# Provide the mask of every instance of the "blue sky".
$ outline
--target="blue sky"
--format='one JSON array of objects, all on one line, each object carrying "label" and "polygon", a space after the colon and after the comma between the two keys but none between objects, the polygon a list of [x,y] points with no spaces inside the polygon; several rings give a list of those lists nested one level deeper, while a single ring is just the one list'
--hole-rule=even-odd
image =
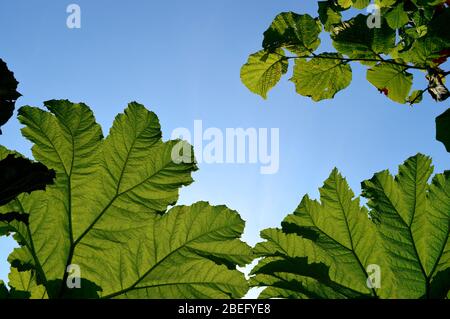
[{"label": "blue sky", "polygon": [[[338,167],[358,195],[361,181],[371,177],[373,173],[388,168],[395,172],[400,163],[419,152],[432,156],[438,173],[449,168],[449,158],[442,144],[435,141],[435,117],[446,109],[444,103],[438,104],[426,97],[423,103],[413,108],[389,101],[365,80],[365,70],[354,64],[353,84],[334,99],[317,103],[296,94],[292,83],[285,76],[266,101],[248,91],[240,82],[239,73],[249,54],[260,50],[263,32],[278,12],[291,11],[316,15],[316,1],[281,0],[193,0],[137,1],[74,0],[82,9],[82,29],[67,29],[66,24],[66,7],[73,2],[58,0],[33,1],[23,0],[8,1],[0,0],[0,57],[6,61],[20,82],[19,90],[23,95],[17,105],[41,106],[43,101],[51,99],[68,99],[90,105],[106,135],[116,114],[122,112],[128,102],[138,101],[159,115],[165,139],[170,138],[172,130],[178,127],[193,128],[194,120],[202,120],[205,127],[230,128],[280,128],[280,168],[276,175],[260,175],[259,165],[245,164],[201,164],[199,172],[194,173],[195,183],[181,190],[180,203],[185,205],[204,199],[214,204],[224,204],[238,211],[247,222],[244,239],[252,245],[257,242],[260,229],[279,225],[284,216],[294,211],[305,193],[317,198],[319,188],[334,166]],[[20,134],[20,124],[13,118],[3,129],[0,143],[30,156],[30,145]],[[14,244],[9,238],[0,240],[0,279],[6,279],[8,270],[6,259]],[[330,50],[329,42],[324,40],[323,47]]]}]

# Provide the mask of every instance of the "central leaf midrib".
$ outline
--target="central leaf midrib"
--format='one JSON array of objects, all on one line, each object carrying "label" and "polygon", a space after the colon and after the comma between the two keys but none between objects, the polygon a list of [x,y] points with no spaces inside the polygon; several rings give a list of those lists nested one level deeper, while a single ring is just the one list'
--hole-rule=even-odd
[{"label": "central leaf midrib", "polygon": [[[402,217],[399,211],[385,191],[381,183],[383,193],[391,206],[395,211],[401,222],[406,226],[408,234],[410,239],[414,254],[416,255],[417,261],[420,267],[420,269],[425,280],[426,288],[426,290],[428,290],[427,285],[428,287],[428,282],[426,273],[420,259],[417,248],[415,244],[411,229],[408,225],[408,224]],[[414,208],[412,215],[412,219],[414,219],[415,212]],[[395,180],[394,183],[396,183]]]},{"label": "central leaf midrib", "polygon": [[[346,213],[340,197],[338,192],[337,179],[336,181],[336,193],[339,205],[340,205],[341,209],[344,219],[350,243],[351,249],[350,249],[354,257],[358,263],[363,273],[366,278],[370,278],[364,266],[355,251],[353,240],[349,225],[347,219]],[[377,294],[374,288],[370,288],[375,298],[377,297]]]}]

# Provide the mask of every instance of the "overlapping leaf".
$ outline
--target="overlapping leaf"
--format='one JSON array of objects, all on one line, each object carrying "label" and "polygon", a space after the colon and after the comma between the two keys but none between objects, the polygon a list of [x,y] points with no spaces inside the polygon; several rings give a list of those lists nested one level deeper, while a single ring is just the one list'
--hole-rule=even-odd
[{"label": "overlapping leaf", "polygon": [[395,46],[395,31],[390,28],[384,19],[380,28],[369,28],[367,21],[367,16],[361,14],[336,26],[333,30],[332,37],[334,46],[338,52],[353,59],[377,59],[379,54],[388,54]]},{"label": "overlapping leaf", "polygon": [[[49,112],[27,106],[20,110],[20,120],[25,126],[22,133],[34,143],[33,152],[35,158],[57,172],[56,183],[44,192],[34,192],[29,195],[22,195],[6,206],[0,209],[0,213],[14,211],[29,215],[29,225],[10,224],[22,246],[11,254],[9,261],[21,271],[31,268],[36,274],[36,285],[43,285],[50,298],[66,297],[165,298],[235,298],[243,296],[248,291],[244,275],[236,270],[236,265],[244,265],[252,259],[250,248],[239,239],[245,225],[237,213],[221,206],[217,207],[201,202],[188,207],[175,207],[168,211],[168,207],[177,201],[179,188],[192,182],[191,174],[196,168],[194,162],[176,164],[172,158],[172,149],[182,141],[162,142],[160,126],[156,115],[137,103],[131,103],[123,114],[118,115],[107,138],[103,139],[101,130],[89,108],[83,104],[73,104],[67,101],[50,101],[45,104]],[[70,275],[66,271],[69,265],[77,265],[81,272],[81,289],[71,289],[65,284]]]},{"label": "overlapping leaf", "polygon": [[241,68],[241,79],[250,91],[261,96],[266,100],[268,92],[280,81],[282,75],[286,73],[288,68],[288,64],[283,49],[277,49],[272,53],[264,50],[256,53],[250,56],[247,63]]},{"label": "overlapping leaf", "polygon": [[[252,285],[266,287],[260,298],[365,298],[369,297],[386,298],[445,298],[450,289],[450,241],[449,237],[450,217],[450,172],[434,176],[432,184],[427,184],[433,170],[430,158],[419,154],[400,165],[399,174],[394,178],[386,171],[377,174],[370,180],[363,183],[363,195],[369,199],[370,212],[361,205],[340,174],[335,169],[320,190],[321,198],[320,203],[305,196],[296,211],[285,219],[281,229],[269,229],[262,232],[263,242],[254,247],[256,254],[263,258],[253,270]],[[370,271],[375,264],[381,272],[379,286],[373,282]]]},{"label": "overlapping leaf", "polygon": [[344,61],[340,59],[343,57],[337,54],[324,53],[315,57],[308,61],[304,59],[300,59],[296,60],[293,77],[292,77],[291,81],[295,83],[297,93],[302,95],[311,97],[315,101],[319,101],[325,99],[329,99],[334,97],[336,93],[345,88],[351,83],[352,77],[351,67]]},{"label": "overlapping leaf", "polygon": [[406,103],[408,97],[412,86],[413,74],[406,72],[404,67],[396,65],[383,63],[378,65],[377,65],[367,71],[367,80],[375,86],[380,91],[386,94],[392,100],[399,103]]},{"label": "overlapping leaf", "polygon": [[308,54],[314,52],[320,44],[319,35],[322,29],[320,22],[308,15],[301,15],[291,12],[285,12],[278,15],[274,20],[272,24],[264,34],[263,48],[268,51],[272,51],[276,49],[285,48],[298,55]]}]

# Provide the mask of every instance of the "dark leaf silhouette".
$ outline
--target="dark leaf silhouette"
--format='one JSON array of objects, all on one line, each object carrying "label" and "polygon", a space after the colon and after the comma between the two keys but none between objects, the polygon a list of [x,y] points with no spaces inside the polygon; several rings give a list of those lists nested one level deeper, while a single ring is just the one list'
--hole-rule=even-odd
[{"label": "dark leaf silhouette", "polygon": [[448,152],[450,152],[450,109],[449,109],[436,118],[436,126],[437,132],[436,139],[444,144]]},{"label": "dark leaf silhouette", "polygon": [[13,72],[10,71],[4,61],[0,59],[0,134],[2,134],[1,127],[3,125],[9,120],[13,113],[15,105],[15,102],[21,95],[17,90],[18,83],[14,76]]},{"label": "dark leaf silhouette", "polygon": [[12,213],[1,214],[0,217],[0,222],[4,222],[9,223],[13,221],[18,221],[23,223],[27,225],[29,224],[29,215],[25,214],[15,213],[17,212],[10,212]]},{"label": "dark leaf silhouette", "polygon": [[47,185],[52,183],[56,173],[40,163],[35,163],[27,159],[21,157],[17,157],[13,154],[9,154],[7,157],[0,161],[0,205],[4,205],[22,193],[27,192],[31,192],[37,190],[44,190]]}]

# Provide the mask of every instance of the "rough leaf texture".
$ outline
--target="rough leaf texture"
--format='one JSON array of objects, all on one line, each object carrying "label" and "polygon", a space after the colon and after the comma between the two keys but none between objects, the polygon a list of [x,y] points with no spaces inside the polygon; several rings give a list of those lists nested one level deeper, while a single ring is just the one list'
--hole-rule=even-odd
[{"label": "rough leaf texture", "polygon": [[[40,191],[20,196],[14,201],[0,209],[0,214],[12,211],[29,215],[29,225],[15,220],[7,225],[22,246],[9,256],[9,262],[21,272],[31,269],[36,274],[33,288],[17,287],[16,280],[11,280],[10,285],[14,289],[28,291],[32,298],[38,295],[35,291],[37,286],[45,288],[45,296],[52,298],[87,297],[120,298],[241,298],[248,289],[244,275],[236,270],[236,265],[244,265],[252,259],[250,248],[239,239],[245,225],[237,213],[222,206],[214,206],[201,202],[188,207],[175,207],[167,211],[177,201],[179,188],[192,182],[191,173],[196,169],[195,162],[176,164],[172,161],[172,148],[182,141],[162,142],[160,125],[156,115],[137,103],[131,103],[123,114],[118,115],[106,139],[89,108],[83,104],[74,104],[67,101],[51,101],[44,103],[49,111],[31,107],[21,108],[18,118],[25,126],[22,132],[33,144],[33,154],[36,159],[56,171],[56,182],[44,192]],[[71,278],[66,270],[69,265],[77,265],[81,272],[81,288],[70,289],[66,284]]]},{"label": "rough leaf texture", "polygon": [[[363,182],[363,196],[369,199],[369,210],[361,206],[343,177],[335,169],[320,190],[320,202],[305,196],[296,211],[285,219],[281,229],[266,229],[261,234],[265,241],[255,247],[256,256],[263,257],[253,271],[252,285],[266,287],[260,298],[445,298],[450,289],[450,242],[449,238],[450,216],[450,172],[433,176],[432,183],[428,184],[433,168],[429,158],[419,154],[402,164],[395,178],[385,171],[376,174],[371,180]],[[373,265],[377,265],[381,271],[379,284],[371,280]]]}]

